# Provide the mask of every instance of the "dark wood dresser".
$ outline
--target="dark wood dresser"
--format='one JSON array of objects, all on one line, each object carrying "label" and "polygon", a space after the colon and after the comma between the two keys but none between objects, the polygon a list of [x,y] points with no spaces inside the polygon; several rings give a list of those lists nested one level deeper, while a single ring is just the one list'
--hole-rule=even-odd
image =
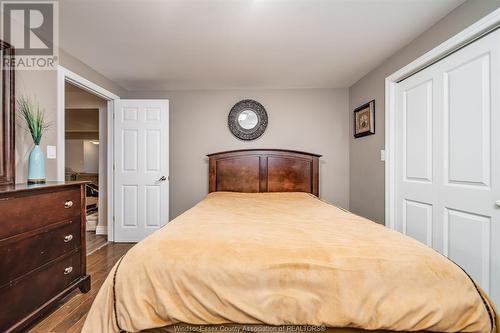
[{"label": "dark wood dresser", "polygon": [[90,277],[86,273],[85,212],[85,182],[51,182],[41,185],[28,185],[0,186],[0,332],[19,332],[46,312],[58,301],[77,287],[84,293],[90,290]]}]

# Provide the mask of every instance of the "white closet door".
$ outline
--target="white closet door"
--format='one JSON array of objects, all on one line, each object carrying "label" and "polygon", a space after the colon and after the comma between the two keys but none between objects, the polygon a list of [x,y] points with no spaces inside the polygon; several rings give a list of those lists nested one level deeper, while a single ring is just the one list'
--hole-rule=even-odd
[{"label": "white closet door", "polygon": [[169,118],[168,100],[119,100],[115,106],[114,133],[114,226],[115,242],[138,242],[168,222],[169,193],[168,184],[168,149],[169,145],[168,122]]},{"label": "white closet door", "polygon": [[434,248],[454,261],[467,271],[492,297],[496,304],[500,302],[500,30],[486,36],[398,84],[397,90],[396,191],[397,204],[396,213],[396,229]]},{"label": "white closet door", "polygon": [[434,246],[433,233],[433,226],[435,208],[434,203],[436,199],[436,183],[434,147],[435,143],[434,131],[434,124],[436,85],[431,75],[426,71],[415,75],[398,85],[397,114],[398,129],[397,150],[397,176],[398,184],[397,188],[398,198],[396,228],[406,234],[430,246]]}]

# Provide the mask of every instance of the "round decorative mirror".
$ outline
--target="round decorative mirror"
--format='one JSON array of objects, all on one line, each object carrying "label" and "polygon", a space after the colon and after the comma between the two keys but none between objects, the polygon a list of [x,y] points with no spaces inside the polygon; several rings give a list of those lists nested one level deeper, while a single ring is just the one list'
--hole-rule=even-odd
[{"label": "round decorative mirror", "polygon": [[247,99],[239,102],[234,105],[231,110],[228,117],[228,125],[231,132],[238,138],[244,140],[253,140],[261,136],[265,131],[268,122],[267,113],[264,107],[259,103],[253,100]]}]

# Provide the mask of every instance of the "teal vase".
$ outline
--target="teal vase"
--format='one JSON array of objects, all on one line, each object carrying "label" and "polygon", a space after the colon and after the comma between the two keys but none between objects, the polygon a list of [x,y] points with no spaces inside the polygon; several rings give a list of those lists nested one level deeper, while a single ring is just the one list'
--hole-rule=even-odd
[{"label": "teal vase", "polygon": [[32,184],[45,183],[46,179],[45,174],[45,158],[42,150],[39,145],[35,145],[31,152],[29,156],[28,167],[28,184]]}]

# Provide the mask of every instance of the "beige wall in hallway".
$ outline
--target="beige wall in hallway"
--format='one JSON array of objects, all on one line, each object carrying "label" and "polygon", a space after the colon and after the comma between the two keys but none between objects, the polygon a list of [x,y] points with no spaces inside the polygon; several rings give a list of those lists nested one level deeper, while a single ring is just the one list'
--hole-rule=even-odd
[{"label": "beige wall in hallway", "polygon": [[[99,143],[98,147],[99,161],[98,165],[99,171],[99,207],[98,232],[101,233],[107,225],[107,142],[107,101],[88,92],[66,83],[65,96],[65,107],[71,109],[99,109]],[[90,148],[96,148],[96,147],[91,144]]]},{"label": "beige wall in hallway", "polygon": [[[381,65],[369,73],[349,88],[350,146],[350,210],[355,213],[366,217],[380,223],[384,223],[385,209],[385,193],[384,162],[380,161],[380,150],[384,148],[385,130],[384,132],[385,110],[384,98],[385,90],[385,78],[391,74],[462,30],[494,10],[500,7],[500,0],[469,0],[457,8],[405,47],[392,56]],[[351,110],[373,99],[376,99],[376,134],[354,140],[352,134],[353,123]]]},{"label": "beige wall in hallway", "polygon": [[[201,200],[208,193],[208,161],[206,154],[226,150],[255,148],[278,148],[291,149],[322,154],[320,165],[320,196],[325,199],[345,208],[349,207],[348,128],[348,100],[347,89],[302,89],[300,90],[254,90],[192,91],[137,93],[128,94],[130,98],[165,98],[170,100],[170,219],[174,218]],[[259,139],[249,142],[240,141],[232,135],[227,126],[227,118],[229,111],[234,104],[243,98],[252,98],[263,104],[268,112],[269,124],[267,130]]]}]

